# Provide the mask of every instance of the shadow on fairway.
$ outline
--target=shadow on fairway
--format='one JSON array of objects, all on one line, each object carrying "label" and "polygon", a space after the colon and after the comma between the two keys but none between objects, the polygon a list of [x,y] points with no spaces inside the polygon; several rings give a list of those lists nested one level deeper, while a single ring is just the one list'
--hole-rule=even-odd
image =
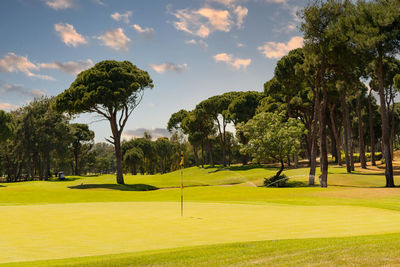
[{"label": "shadow on fairway", "polygon": [[58,178],[54,178],[50,180],[47,181],[52,182],[68,182],[78,180],[83,178],[80,177],[67,177],[69,178],[62,179],[62,180]]},{"label": "shadow on fairway", "polygon": [[135,184],[129,185],[109,184],[80,184],[82,185],[70,186],[67,188],[74,189],[106,189],[124,191],[146,191],[157,190],[158,188],[154,186],[145,184]]},{"label": "shadow on fairway", "polygon": [[266,166],[253,164],[249,165],[242,165],[226,167],[220,166],[210,167],[212,166],[205,166],[204,169],[209,169],[218,168],[214,170],[210,170],[209,173],[213,173],[225,170],[236,171],[242,171],[254,169],[259,169],[261,168],[267,170],[275,170],[278,168],[271,166]]},{"label": "shadow on fairway", "polygon": [[0,189],[1,187],[5,187],[7,186],[1,185],[0,184]]}]

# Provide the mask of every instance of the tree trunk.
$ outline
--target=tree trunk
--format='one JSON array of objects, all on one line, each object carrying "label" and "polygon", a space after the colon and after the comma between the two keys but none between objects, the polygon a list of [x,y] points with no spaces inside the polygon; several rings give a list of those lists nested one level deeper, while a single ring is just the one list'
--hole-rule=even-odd
[{"label": "tree trunk", "polygon": [[[243,132],[239,132],[239,135],[240,141],[243,145],[247,145],[248,141],[246,137],[244,136]],[[243,154],[241,158],[242,158],[242,163],[243,165],[247,165],[248,161],[248,158],[246,154]]]},{"label": "tree trunk", "polygon": [[359,155],[361,166],[361,168],[365,169],[367,168],[366,166],[365,149],[363,133],[362,117],[361,112],[360,94],[357,91],[357,106],[358,124],[359,144]]},{"label": "tree trunk", "polygon": [[214,167],[214,163],[213,154],[211,143],[209,139],[207,137],[207,144],[208,148],[209,156],[211,167]]},{"label": "tree trunk", "polygon": [[372,96],[371,94],[372,90],[371,90],[368,97],[369,113],[369,125],[370,137],[371,155],[371,164],[372,166],[376,166],[375,157],[375,137],[373,124],[372,109],[372,102],[371,98]]},{"label": "tree trunk", "polygon": [[74,149],[74,154],[75,170],[75,175],[81,175],[79,174],[78,161],[78,153],[77,149]]},{"label": "tree trunk", "polygon": [[117,183],[120,184],[124,184],[123,170],[122,167],[122,156],[120,142],[120,136],[114,136],[115,145],[116,163],[117,179]]},{"label": "tree trunk", "polygon": [[354,145],[351,141],[350,146],[350,157],[351,171],[354,171],[355,170],[354,161]]},{"label": "tree trunk", "polygon": [[383,80],[383,68],[382,63],[383,65],[382,53],[379,51],[377,75],[378,77],[379,91],[380,103],[380,107],[382,123],[382,139],[383,149],[385,161],[385,167],[386,187],[394,187],[394,185],[392,159],[390,151],[389,128],[389,121],[387,109],[385,100],[385,96]]},{"label": "tree trunk", "polygon": [[331,129],[330,134],[330,138],[331,152],[330,150],[332,157],[332,159],[337,165],[338,161],[337,153],[336,148],[336,142],[335,138],[333,134],[333,132]]},{"label": "tree trunk", "polygon": [[221,146],[222,145],[223,160],[223,166],[225,167],[227,166],[226,159],[226,151],[225,142],[222,142]]},{"label": "tree trunk", "polygon": [[275,177],[278,178],[281,174],[284,169],[284,163],[283,159],[280,160],[281,166],[279,170],[276,174]]},{"label": "tree trunk", "polygon": [[342,165],[341,158],[341,142],[339,134],[336,126],[335,117],[334,113],[335,111],[336,104],[329,106],[331,124],[332,128],[332,132],[334,136],[336,148],[336,155],[337,163],[340,165]]},{"label": "tree trunk", "polygon": [[115,117],[111,117],[110,123],[112,131],[113,137],[113,142],[115,150],[116,162],[116,169],[117,175],[116,179],[118,184],[124,184],[123,170],[122,166],[122,162],[121,141],[121,133],[118,129],[117,123]]},{"label": "tree trunk", "polygon": [[133,165],[133,175],[137,175],[137,167],[135,162]]},{"label": "tree trunk", "polygon": [[195,159],[195,164],[198,168],[199,165],[199,161],[198,156],[197,146],[195,145],[191,145],[193,146],[193,150]]},{"label": "tree trunk", "polygon": [[202,168],[204,168],[204,159],[205,161],[204,154],[204,143],[202,140],[201,146],[201,150],[202,164]]},{"label": "tree trunk", "polygon": [[346,102],[345,91],[344,93],[342,89],[339,90],[339,95],[341,104],[343,117],[344,131],[344,149],[345,155],[346,169],[348,173],[351,173],[351,169],[350,158],[349,153],[350,155],[350,149],[349,140],[351,135],[349,131],[350,127],[350,121],[348,107]]},{"label": "tree trunk", "polygon": [[394,108],[395,108],[394,104],[394,100],[393,99],[391,110],[391,122],[390,129],[391,127],[390,140],[390,149],[392,161],[394,158],[394,147],[395,129],[395,113]]},{"label": "tree trunk", "polygon": [[316,87],[314,91],[314,108],[313,119],[311,129],[311,147],[310,164],[309,181],[309,185],[314,185],[315,183],[316,166],[317,150],[318,146],[317,141],[318,123],[319,105],[320,107],[319,97],[319,93],[318,78],[316,78]]},{"label": "tree trunk", "polygon": [[321,79],[322,93],[323,98],[322,99],[319,118],[320,124],[319,132],[320,136],[320,170],[321,168],[320,183],[321,187],[327,187],[328,165],[327,148],[327,144],[326,121],[326,114],[328,97],[327,94],[327,89],[325,83],[324,77],[325,73],[324,58],[322,58],[320,78]]}]

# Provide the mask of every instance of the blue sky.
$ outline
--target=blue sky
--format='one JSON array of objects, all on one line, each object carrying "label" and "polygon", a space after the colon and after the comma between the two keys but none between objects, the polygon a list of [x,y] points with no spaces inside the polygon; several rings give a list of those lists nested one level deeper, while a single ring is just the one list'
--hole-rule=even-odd
[{"label": "blue sky", "polygon": [[[140,68],[148,71],[154,82],[154,88],[145,92],[144,99],[131,116],[125,130],[125,137],[136,136],[146,128],[156,136],[163,133],[158,128],[165,128],[170,115],[182,108],[190,110],[199,102],[211,96],[229,91],[263,90],[263,84],[272,77],[276,61],[290,50],[302,46],[301,34],[297,28],[299,21],[294,14],[307,2],[302,0],[195,0],[191,1],[161,0],[136,1],[118,0],[1,0],[0,8],[0,109],[10,110],[24,105],[34,98],[43,95],[54,96],[68,88],[78,72],[104,59],[129,60]],[[76,121],[88,123],[95,132],[97,143],[110,135],[109,124],[105,121],[98,122],[98,116],[82,115]]]}]

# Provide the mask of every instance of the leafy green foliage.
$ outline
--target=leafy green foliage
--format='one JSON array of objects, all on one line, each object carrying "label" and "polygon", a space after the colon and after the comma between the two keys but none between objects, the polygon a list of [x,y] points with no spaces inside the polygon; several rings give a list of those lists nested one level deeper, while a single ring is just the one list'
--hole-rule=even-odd
[{"label": "leafy green foliage", "polygon": [[124,184],[122,165],[121,142],[121,135],[129,117],[138,104],[140,103],[145,89],[153,87],[153,82],[148,73],[138,68],[128,61],[124,61],[120,62],[111,60],[107,60],[98,63],[93,67],[80,73],[70,87],[61,94],[57,96],[55,106],[59,111],[67,111],[72,114],[87,112],[94,112],[99,114],[109,120],[112,134],[110,142],[114,145],[115,149],[117,168],[117,183]]},{"label": "leafy green foliage", "polygon": [[256,162],[264,162],[271,160],[280,162],[285,161],[287,156],[295,153],[299,153],[300,147],[300,140],[305,131],[304,126],[301,122],[293,118],[289,118],[286,122],[284,114],[270,113],[263,112],[256,115],[245,124],[238,125],[238,127],[249,140],[248,144],[242,147],[243,151],[250,154]]},{"label": "leafy green foliage", "polygon": [[269,178],[265,178],[264,181],[264,186],[267,187],[271,187],[269,186],[276,187],[285,187],[287,186],[287,182],[289,178],[284,174],[277,176],[275,175]]},{"label": "leafy green foliage", "polygon": [[153,83],[148,73],[138,68],[128,61],[119,62],[111,60],[107,60],[98,63],[93,67],[80,73],[68,89],[59,95],[56,100],[56,106],[59,110],[68,111],[74,114],[85,112],[101,112],[106,114],[111,111],[107,116],[110,116],[112,112],[122,110],[125,106],[132,107],[136,106],[140,100],[140,94],[146,87],[153,88]]},{"label": "leafy green foliage", "polygon": [[7,140],[12,135],[13,131],[12,122],[12,118],[10,114],[5,112],[2,110],[0,110],[0,142]]}]

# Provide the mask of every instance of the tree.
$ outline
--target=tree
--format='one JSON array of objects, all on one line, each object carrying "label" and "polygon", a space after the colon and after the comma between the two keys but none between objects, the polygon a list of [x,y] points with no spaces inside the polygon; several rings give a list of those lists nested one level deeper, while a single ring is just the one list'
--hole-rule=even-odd
[{"label": "tree", "polygon": [[119,61],[106,60],[98,63],[93,67],[80,73],[70,87],[58,96],[56,100],[56,108],[62,111],[67,111],[72,114],[85,113],[85,112],[96,113],[102,116],[109,121],[112,134],[111,139],[106,140],[114,145],[116,158],[117,172],[117,184],[124,184],[122,164],[121,141],[121,135],[131,113],[140,104],[145,88],[153,88],[153,82],[148,73],[140,69],[128,61],[117,62]]},{"label": "tree", "polygon": [[219,139],[221,144],[222,152],[223,165],[226,166],[226,140],[227,142],[226,133],[226,126],[230,121],[228,109],[229,106],[234,97],[241,93],[238,92],[230,92],[220,95],[214,96],[207,99],[203,101],[196,106],[196,109],[202,110],[206,113],[211,116],[214,121],[217,125]]},{"label": "tree", "polygon": [[276,79],[283,87],[280,93],[282,97],[287,105],[287,113],[288,117],[293,117],[291,106],[291,102],[294,96],[297,95],[299,90],[301,90],[303,81],[302,77],[296,72],[296,68],[304,63],[304,57],[303,52],[301,48],[292,50],[287,55],[283,57],[278,61],[276,66],[274,72]]},{"label": "tree", "polygon": [[[228,112],[230,120],[234,123],[235,126],[241,123],[245,123],[254,116],[259,105],[261,100],[264,96],[263,94],[258,92],[252,91],[242,92],[236,97],[232,101],[228,107]],[[236,134],[242,144],[246,145],[248,141],[245,137],[243,133],[239,131],[236,131]],[[247,164],[248,159],[247,155],[243,155],[242,160],[242,164]]]},{"label": "tree", "polygon": [[304,33],[304,52],[306,57],[312,58],[314,62],[318,62],[318,82],[315,87],[318,93],[321,87],[322,98],[320,103],[319,116],[320,157],[321,173],[320,179],[321,183],[321,187],[327,187],[328,165],[327,136],[327,121],[326,117],[328,98],[328,89],[327,81],[331,75],[330,63],[332,62],[332,57],[335,53],[335,46],[342,45],[343,41],[343,36],[337,34],[337,23],[339,19],[345,12],[348,7],[351,3],[347,0],[343,1],[339,0],[329,0],[325,2],[319,1],[315,1],[310,4],[303,10],[301,15],[304,20],[300,28]]},{"label": "tree", "polygon": [[294,154],[299,152],[300,146],[300,140],[305,131],[304,126],[300,121],[294,118],[290,118],[286,120],[286,116],[283,114],[262,112],[256,115],[245,124],[239,124],[238,127],[249,140],[248,144],[242,146],[243,152],[249,153],[257,162],[264,162],[267,160],[273,160],[280,163],[280,168],[276,174],[278,178],[284,169],[284,163],[288,154]]},{"label": "tree", "polygon": [[194,146],[201,146],[202,165],[204,168],[205,160],[205,147],[207,146],[209,154],[210,165],[214,166],[214,162],[211,143],[209,137],[215,133],[215,130],[213,118],[203,109],[198,107],[190,112],[185,118],[182,122],[182,127],[185,133],[189,135],[189,142]]},{"label": "tree", "polygon": [[[70,125],[71,133],[72,137],[71,150],[73,154],[74,160],[74,174],[76,175],[80,175],[79,160],[82,153],[82,149],[85,144],[92,144],[94,136],[94,132],[90,130],[87,124],[86,124],[75,123]],[[88,151],[91,148],[89,147]]]},{"label": "tree", "polygon": [[127,166],[131,169],[131,173],[134,175],[137,175],[137,167],[141,164],[144,157],[143,151],[138,147],[133,147],[129,149],[124,153],[123,160],[126,166]]},{"label": "tree", "polygon": [[392,156],[390,152],[390,141],[388,107],[385,102],[387,96],[384,87],[384,73],[383,68],[384,58],[392,55],[399,51],[400,47],[400,2],[397,0],[377,0],[369,2],[361,1],[357,4],[357,10],[352,17],[353,26],[352,42],[357,46],[364,50],[369,51],[371,56],[376,60],[376,65],[375,72],[378,84],[378,90],[382,123],[382,138],[383,152],[385,160],[385,167],[386,187],[394,187]]},{"label": "tree", "polygon": [[11,136],[13,132],[12,125],[12,118],[10,114],[5,112],[2,110],[0,110],[0,142],[3,142],[7,140]]}]

